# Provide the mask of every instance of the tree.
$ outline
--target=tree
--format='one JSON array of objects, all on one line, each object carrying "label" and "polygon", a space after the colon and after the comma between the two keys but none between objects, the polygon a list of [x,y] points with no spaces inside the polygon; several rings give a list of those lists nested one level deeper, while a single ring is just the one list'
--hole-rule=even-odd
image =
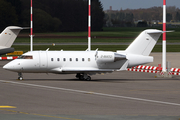
[{"label": "tree", "polygon": [[[61,31],[83,31],[87,30],[87,5],[86,1],[82,0],[48,0],[35,0],[39,3],[38,8],[40,8],[48,13],[53,17],[55,17],[62,21],[62,24]],[[47,7],[42,7],[44,6],[49,6]]]},{"label": "tree", "polygon": [[[34,9],[33,12],[34,12],[33,16],[34,20],[33,22],[34,26],[34,31],[37,32],[42,32],[57,31],[59,30],[62,23],[61,22],[58,18],[54,18],[46,12],[40,9]],[[27,21],[22,24],[25,26],[29,26],[30,24],[30,16],[24,16],[23,21]],[[24,12],[23,10],[23,14],[27,15],[30,11],[29,10],[25,10]]]},{"label": "tree", "polygon": [[125,21],[130,22],[132,22],[134,17],[132,13],[126,13],[126,16]]},{"label": "tree", "polygon": [[2,31],[5,27],[10,26],[17,25],[18,21],[18,16],[17,16],[15,8],[10,4],[12,3],[9,3],[4,0],[0,0],[0,17],[1,15],[0,24],[0,28]]},{"label": "tree", "polygon": [[167,22],[170,22],[172,19],[172,14],[170,13],[168,13],[166,14],[167,18],[166,17]]},{"label": "tree", "polygon": [[22,20],[21,18],[22,8],[22,2],[19,0],[5,0],[10,3],[11,3],[11,4],[15,9],[16,13],[18,17],[18,24],[21,24]]},{"label": "tree", "polygon": [[[48,19],[52,19],[50,21],[54,20],[53,21],[48,29],[48,30],[52,31],[59,30],[56,32],[61,31],[87,31],[88,25],[88,0],[33,0],[33,12],[34,20],[33,18],[34,24],[34,29],[40,32],[41,28],[39,27],[43,27],[43,31],[47,31],[47,26],[49,26]],[[21,26],[25,26],[30,25],[30,0],[6,0],[7,1],[12,4],[15,8],[14,12],[17,13],[18,18],[20,27]],[[101,2],[98,0],[92,0],[92,30],[102,30],[104,19],[104,14]],[[36,17],[36,12],[38,13],[39,17]],[[46,27],[42,24],[46,23]],[[0,2],[5,1],[5,0],[0,0]],[[4,8],[7,9],[4,11],[8,11],[10,13],[8,9]],[[37,21],[39,21],[37,27]],[[10,8],[13,9],[13,7]]]},{"label": "tree", "polygon": [[137,27],[147,27],[148,26],[147,21],[139,21],[137,25]]},{"label": "tree", "polygon": [[92,5],[91,6],[92,12],[91,10],[92,16],[92,30],[95,31],[101,31],[103,26],[103,20],[105,15],[103,11],[103,7],[100,1],[98,0],[92,0]]},{"label": "tree", "polygon": [[175,20],[178,21],[180,21],[180,13],[178,12],[176,12]]}]

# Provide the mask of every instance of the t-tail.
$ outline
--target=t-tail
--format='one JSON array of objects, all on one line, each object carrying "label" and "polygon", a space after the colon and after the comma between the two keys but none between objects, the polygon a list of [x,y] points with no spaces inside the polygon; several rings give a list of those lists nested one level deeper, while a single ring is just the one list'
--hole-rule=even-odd
[{"label": "t-tail", "polygon": [[149,30],[144,30],[129,46],[125,51],[128,53],[141,55],[148,56],[149,56],[149,55],[153,49],[159,38],[163,32],[164,31],[153,29],[147,29]]},{"label": "t-tail", "polygon": [[[125,54],[128,61],[128,63],[127,67],[131,67],[139,65],[141,65],[153,62],[153,57],[149,56],[154,47],[162,33],[163,33],[163,31],[154,29],[147,29],[149,30],[144,30],[129,46],[124,52],[124,54]],[[117,51],[117,52],[121,54],[121,51]]]},{"label": "t-tail", "polygon": [[11,47],[14,42],[20,31],[21,30],[24,28],[20,27],[14,26],[10,26],[4,29],[4,30],[0,35],[0,55],[6,54],[7,53],[14,52],[14,48],[11,48]]}]

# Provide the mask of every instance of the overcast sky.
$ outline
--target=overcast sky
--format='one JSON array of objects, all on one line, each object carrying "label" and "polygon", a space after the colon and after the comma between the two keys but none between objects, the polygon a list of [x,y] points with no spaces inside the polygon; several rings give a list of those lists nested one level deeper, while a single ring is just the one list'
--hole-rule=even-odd
[{"label": "overcast sky", "polygon": [[[163,0],[100,0],[103,5],[104,9],[105,10],[109,9],[110,6],[112,6],[112,9],[115,10],[120,10],[121,8],[124,9],[128,9],[126,8],[133,9],[144,8],[148,8],[156,6],[163,6]],[[166,0],[167,2],[167,6],[175,6],[179,8],[180,8],[180,0]]]}]

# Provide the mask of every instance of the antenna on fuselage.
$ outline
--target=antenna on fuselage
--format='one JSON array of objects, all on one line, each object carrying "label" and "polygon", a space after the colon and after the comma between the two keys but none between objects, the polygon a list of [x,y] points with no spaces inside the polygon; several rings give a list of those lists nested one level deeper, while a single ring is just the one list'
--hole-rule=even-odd
[{"label": "antenna on fuselage", "polygon": [[88,13],[88,51],[91,51],[91,0],[89,0]]}]

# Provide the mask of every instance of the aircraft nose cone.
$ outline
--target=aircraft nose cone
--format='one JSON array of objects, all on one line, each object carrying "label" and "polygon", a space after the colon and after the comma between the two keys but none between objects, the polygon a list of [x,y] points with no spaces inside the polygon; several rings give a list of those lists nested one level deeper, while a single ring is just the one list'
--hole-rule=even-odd
[{"label": "aircraft nose cone", "polygon": [[13,71],[17,69],[15,67],[14,64],[10,63],[7,63],[7,64],[3,66],[3,69]]},{"label": "aircraft nose cone", "polygon": [[16,62],[12,61],[3,66],[3,69],[11,71],[17,72],[21,70],[20,63],[18,63],[15,61]]},{"label": "aircraft nose cone", "polygon": [[11,67],[7,64],[3,66],[3,69],[9,70]]}]

